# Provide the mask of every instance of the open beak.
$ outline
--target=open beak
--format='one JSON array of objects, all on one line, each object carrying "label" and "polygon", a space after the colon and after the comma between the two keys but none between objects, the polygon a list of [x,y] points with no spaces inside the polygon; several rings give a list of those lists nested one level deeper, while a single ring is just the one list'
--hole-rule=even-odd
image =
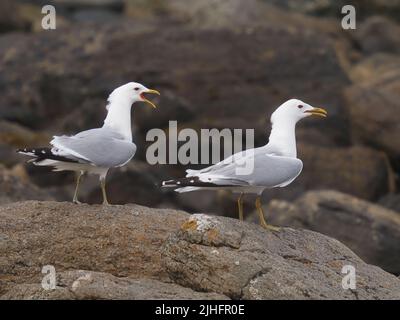
[{"label": "open beak", "polygon": [[155,104],[149,100],[145,98],[145,94],[155,94],[160,95],[160,94],[157,90],[149,89],[145,91],[140,94],[140,96],[142,100],[143,101],[149,104],[154,108],[157,108]]},{"label": "open beak", "polygon": [[305,113],[310,113],[310,115],[313,115],[323,117],[327,117],[328,114],[326,110],[322,108],[314,108],[310,110],[306,110]]}]

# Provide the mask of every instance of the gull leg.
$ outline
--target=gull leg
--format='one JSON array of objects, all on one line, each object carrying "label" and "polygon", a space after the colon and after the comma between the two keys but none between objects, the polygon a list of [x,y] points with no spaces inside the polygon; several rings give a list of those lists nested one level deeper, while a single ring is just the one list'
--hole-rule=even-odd
[{"label": "gull leg", "polygon": [[242,199],[243,197],[243,193],[241,193],[237,201],[238,205],[239,218],[241,222],[242,221],[244,220],[243,217],[243,203]]},{"label": "gull leg", "polygon": [[76,186],[73,198],[73,203],[77,204],[81,204],[82,203],[78,201],[78,192],[81,178],[84,173],[84,171],[80,171],[77,177]]},{"label": "gull leg", "polygon": [[267,224],[264,217],[264,212],[261,204],[261,200],[260,196],[257,196],[256,200],[255,205],[257,209],[257,212],[259,216],[260,224],[263,228],[274,231],[280,231],[280,228]]},{"label": "gull leg", "polygon": [[100,178],[100,182],[102,191],[103,199],[103,205],[109,205],[109,203],[107,199],[106,188],[106,175],[101,175]]}]

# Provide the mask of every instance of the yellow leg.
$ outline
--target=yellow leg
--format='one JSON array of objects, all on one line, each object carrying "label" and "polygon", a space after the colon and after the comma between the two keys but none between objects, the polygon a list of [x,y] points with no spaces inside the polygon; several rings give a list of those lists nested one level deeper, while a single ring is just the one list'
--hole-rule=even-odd
[{"label": "yellow leg", "polygon": [[109,205],[109,203],[107,199],[106,188],[106,184],[105,177],[101,177],[100,180],[101,186],[103,197],[103,205]]},{"label": "yellow leg", "polygon": [[77,178],[75,191],[74,194],[73,199],[73,203],[77,204],[81,204],[82,203],[78,201],[78,192],[81,178],[84,173],[84,171],[80,171]]},{"label": "yellow leg", "polygon": [[239,218],[241,222],[242,221],[244,220],[243,213],[243,203],[242,201],[243,193],[241,193],[237,201],[238,205]]},{"label": "yellow leg", "polygon": [[256,199],[255,205],[257,209],[257,212],[259,216],[260,224],[263,228],[274,231],[280,231],[280,228],[272,226],[267,224],[264,217],[264,212],[261,203],[261,199],[259,195]]}]

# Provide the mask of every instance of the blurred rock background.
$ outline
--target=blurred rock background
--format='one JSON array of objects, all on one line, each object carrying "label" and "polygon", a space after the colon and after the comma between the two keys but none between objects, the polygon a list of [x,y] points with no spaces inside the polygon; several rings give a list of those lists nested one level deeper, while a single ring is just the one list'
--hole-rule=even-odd
[{"label": "blurred rock background", "polygon": [[[327,120],[307,119],[297,127],[299,157],[304,160],[304,169],[301,176],[287,188],[264,192],[264,203],[278,199],[266,214],[276,223],[304,227],[326,233],[341,240],[365,259],[373,262],[396,274],[400,274],[400,260],[382,258],[381,252],[399,256],[400,202],[398,174],[400,167],[400,0],[343,1],[330,0],[55,0],[1,0],[0,8],[0,204],[27,199],[51,199],[66,201],[71,200],[74,186],[74,175],[69,173],[52,173],[47,169],[25,164],[23,157],[15,154],[15,149],[24,146],[44,146],[54,134],[71,133],[101,125],[106,113],[105,107],[107,95],[116,87],[129,81],[137,81],[162,92],[156,111],[139,104],[133,108],[134,140],[138,146],[138,153],[128,166],[110,172],[108,183],[109,200],[114,204],[133,203],[155,207],[181,208],[191,212],[205,212],[236,217],[236,199],[228,194],[207,192],[178,195],[157,187],[161,180],[183,175],[187,167],[176,165],[148,165],[145,159],[147,130],[159,127],[168,132],[168,120],[177,120],[180,128],[254,128],[256,146],[267,143],[270,128],[269,116],[276,107],[289,98],[296,97],[316,106],[323,106],[330,112]],[[281,207],[302,205],[304,194],[309,191],[323,189],[339,191],[312,195],[328,203],[334,212],[357,212],[358,198],[363,199],[362,206],[374,206],[366,220],[372,231],[358,234],[364,241],[354,241],[342,234],[351,233],[360,216],[347,214],[352,223],[342,219],[330,229],[311,222],[315,215],[298,214],[304,206],[288,215]],[[81,201],[99,203],[101,196],[96,177],[86,177],[82,184]],[[57,9],[57,29],[46,31],[41,29],[41,6],[52,3]],[[341,29],[341,9],[344,4],[353,4],[357,11],[357,30]],[[368,246],[369,236],[380,253],[374,256],[358,246]],[[250,213],[253,209],[253,199],[248,198],[245,209]],[[374,232],[379,229],[378,235],[391,234],[381,239]]]}]

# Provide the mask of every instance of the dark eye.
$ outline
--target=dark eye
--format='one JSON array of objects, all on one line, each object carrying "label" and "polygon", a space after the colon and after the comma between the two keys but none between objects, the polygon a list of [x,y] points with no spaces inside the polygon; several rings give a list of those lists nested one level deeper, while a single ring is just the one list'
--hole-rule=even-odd
[{"label": "dark eye", "polygon": [[299,110],[300,109],[303,108],[303,105],[298,105]]},{"label": "dark eye", "polygon": [[140,89],[139,87],[135,87],[134,90],[137,91]]}]

